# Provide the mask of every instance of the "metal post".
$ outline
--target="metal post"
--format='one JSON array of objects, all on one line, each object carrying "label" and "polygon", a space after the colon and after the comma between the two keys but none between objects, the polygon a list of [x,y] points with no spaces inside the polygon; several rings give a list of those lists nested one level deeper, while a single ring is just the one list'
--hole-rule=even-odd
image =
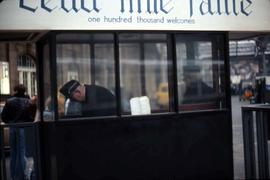
[{"label": "metal post", "polygon": [[261,111],[257,111],[256,114],[257,135],[258,147],[258,162],[259,178],[261,179],[265,179],[269,178],[268,161],[268,157],[267,138],[267,118],[266,113],[264,113]]},{"label": "metal post", "polygon": [[33,125],[35,137],[35,143],[36,141],[35,146],[36,144],[35,149],[35,153],[34,170],[36,174],[36,176],[38,180],[42,180],[41,161],[41,156],[40,151],[41,153],[40,146],[40,130],[39,132],[40,124],[38,123],[34,123]]},{"label": "metal post", "polygon": [[5,154],[4,143],[4,126],[2,125],[0,125],[0,138],[1,144],[0,142],[0,147],[1,155],[0,153],[1,159],[1,169],[0,174],[1,179],[5,180],[7,179],[6,170]]},{"label": "metal post", "polygon": [[268,127],[267,129],[268,125],[267,126],[268,122],[268,113],[264,111],[262,116],[263,120],[263,125],[264,133],[263,140],[263,144],[265,151],[264,150],[265,156],[264,154],[265,160],[265,174],[267,179],[269,179],[269,163],[268,159],[269,161],[268,156]]},{"label": "metal post", "polygon": [[254,135],[253,120],[252,111],[243,110],[242,108],[243,128],[243,136],[244,148],[245,166],[245,173],[246,179],[255,179],[256,177],[255,155],[254,140]]}]

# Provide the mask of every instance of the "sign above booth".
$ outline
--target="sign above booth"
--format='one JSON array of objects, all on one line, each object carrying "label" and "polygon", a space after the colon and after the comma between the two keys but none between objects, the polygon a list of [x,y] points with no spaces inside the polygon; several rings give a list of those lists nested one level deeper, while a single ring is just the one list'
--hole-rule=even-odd
[{"label": "sign above booth", "polygon": [[2,0],[0,3],[0,30],[178,30],[213,31],[270,31],[270,0]]}]

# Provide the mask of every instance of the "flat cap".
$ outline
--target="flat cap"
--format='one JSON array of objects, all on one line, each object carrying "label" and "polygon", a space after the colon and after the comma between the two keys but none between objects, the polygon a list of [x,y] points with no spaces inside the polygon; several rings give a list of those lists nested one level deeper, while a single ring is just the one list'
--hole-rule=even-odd
[{"label": "flat cap", "polygon": [[200,66],[196,65],[187,65],[183,67],[184,72],[190,73],[194,72],[192,73],[199,72],[200,72],[201,69]]},{"label": "flat cap", "polygon": [[71,80],[69,81],[63,85],[60,89],[60,91],[66,98],[70,98],[71,95],[74,90],[79,86],[80,86],[80,83],[76,80]]}]

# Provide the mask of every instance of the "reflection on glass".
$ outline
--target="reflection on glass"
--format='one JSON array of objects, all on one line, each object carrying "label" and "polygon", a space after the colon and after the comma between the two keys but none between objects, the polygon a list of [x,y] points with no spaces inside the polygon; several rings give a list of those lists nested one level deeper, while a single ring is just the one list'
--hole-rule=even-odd
[{"label": "reflection on glass", "polygon": [[[149,98],[152,113],[159,112],[168,111],[169,107],[168,78],[167,51],[167,47],[166,43],[160,42],[158,40],[167,36],[160,34],[159,39],[155,39],[156,35],[149,35],[145,36],[141,34],[124,34],[119,36],[120,42],[119,46],[120,58],[120,73],[121,87],[122,109],[122,114],[130,114],[130,101],[132,98],[146,96]],[[155,42],[152,42],[148,39],[155,40]],[[147,37],[147,42],[145,38],[145,37]]]},{"label": "reflection on glass", "polygon": [[58,44],[57,47],[57,76],[58,84],[61,82],[66,82],[72,79],[78,79],[83,83],[91,83],[91,73],[88,73],[91,71],[90,50],[90,45],[88,44]]},{"label": "reflection on glass", "polygon": [[51,85],[50,79],[51,81],[50,71],[50,67],[49,50],[49,46],[47,43],[43,48],[43,70],[44,74],[43,78],[44,88],[43,90],[44,94],[44,106],[43,117],[44,121],[53,120],[53,113],[54,105],[51,98],[51,93],[50,89]]},{"label": "reflection on glass", "polygon": [[96,44],[95,47],[95,83],[104,87],[105,87],[111,91],[112,91],[113,94],[115,94],[115,83],[114,56],[114,51],[113,44]]},{"label": "reflection on glass", "polygon": [[134,44],[124,43],[126,44],[121,44],[119,45],[120,49],[120,64],[121,62],[120,68],[121,92],[122,104],[122,108],[124,112],[129,112],[130,110],[130,104],[129,102],[132,97],[137,97],[142,95],[141,89],[142,85],[141,84],[142,79],[140,77],[140,65],[138,60],[139,58],[139,44]]},{"label": "reflection on glass", "polygon": [[20,58],[17,61],[17,68],[19,76],[19,83],[23,84],[26,86],[27,90],[27,94],[31,96],[37,95],[36,78],[36,69],[34,59],[32,59],[32,57],[26,54],[23,55],[18,57]]},{"label": "reflection on glass", "polygon": [[152,98],[152,104],[151,102],[152,107],[156,109],[158,111],[162,109],[163,110],[168,110],[169,108],[169,101],[168,80],[168,70],[167,47],[165,43],[149,43],[145,44],[145,78],[147,82],[146,83],[146,93],[151,100]]},{"label": "reflection on glass", "polygon": [[213,40],[199,40],[193,37],[183,37],[179,36],[176,43],[178,79],[178,95],[180,107],[180,110],[194,110],[213,109],[217,109],[222,108],[220,102],[224,89],[221,88],[221,73],[223,66],[223,60],[218,55],[217,51],[218,51],[217,47],[213,47]]},{"label": "reflection on glass", "polygon": [[7,62],[0,62],[0,94],[10,94],[10,90],[9,75],[9,63]]}]

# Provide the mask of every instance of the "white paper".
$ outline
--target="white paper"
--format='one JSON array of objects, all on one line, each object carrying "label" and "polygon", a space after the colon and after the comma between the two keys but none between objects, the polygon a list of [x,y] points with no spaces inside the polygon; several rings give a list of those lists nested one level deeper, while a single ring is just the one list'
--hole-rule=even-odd
[{"label": "white paper", "polygon": [[143,96],[139,98],[140,100],[141,115],[142,114],[151,114],[150,102],[148,97],[147,96]]},{"label": "white paper", "polygon": [[147,96],[143,96],[141,97],[135,97],[130,99],[131,115],[136,115],[151,114],[151,110],[149,98]]}]

